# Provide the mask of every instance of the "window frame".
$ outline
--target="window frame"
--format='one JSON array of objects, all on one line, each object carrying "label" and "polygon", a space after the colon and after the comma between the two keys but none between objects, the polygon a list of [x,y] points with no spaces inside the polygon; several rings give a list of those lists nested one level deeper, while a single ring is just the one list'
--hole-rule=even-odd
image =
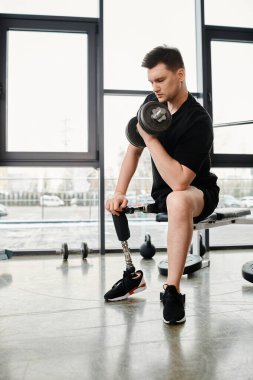
[{"label": "window frame", "polygon": [[[0,49],[1,53],[0,64],[0,166],[87,166],[99,167],[97,128],[97,116],[98,92],[97,73],[99,69],[97,64],[98,44],[98,19],[90,18],[62,17],[56,16],[12,15],[0,14]],[[88,52],[88,87],[87,91],[88,95],[88,152],[6,152],[6,145],[7,122],[6,107],[7,64],[6,60],[7,46],[7,34],[8,30],[43,31],[78,33],[85,33],[88,37],[88,44],[87,48]]]}]

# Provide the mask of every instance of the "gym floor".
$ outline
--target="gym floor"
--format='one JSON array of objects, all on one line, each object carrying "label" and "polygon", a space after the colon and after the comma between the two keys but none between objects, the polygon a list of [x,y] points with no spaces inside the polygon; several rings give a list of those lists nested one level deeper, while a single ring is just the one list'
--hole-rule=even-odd
[{"label": "gym floor", "polygon": [[165,257],[165,253],[157,253],[152,260],[144,260],[137,254],[132,255],[136,268],[144,271],[147,284],[147,290],[118,303],[107,303],[103,301],[103,295],[121,276],[124,266],[123,254],[109,254],[104,257],[91,253],[83,263],[79,256],[70,256],[68,263],[63,263],[60,256],[14,257],[10,260],[0,261],[0,380],[95,380],[100,379],[107,380],[170,380],[209,380],[252,379],[253,365],[252,359],[253,343],[253,284],[245,281],[241,275],[241,267],[247,261],[253,260],[253,251],[236,251],[215,251],[210,253],[211,266],[201,270],[190,276],[183,276],[182,291],[186,293],[186,324],[178,326],[168,326],[162,322],[162,306],[159,301],[159,295],[165,278],[159,275],[156,264]]}]

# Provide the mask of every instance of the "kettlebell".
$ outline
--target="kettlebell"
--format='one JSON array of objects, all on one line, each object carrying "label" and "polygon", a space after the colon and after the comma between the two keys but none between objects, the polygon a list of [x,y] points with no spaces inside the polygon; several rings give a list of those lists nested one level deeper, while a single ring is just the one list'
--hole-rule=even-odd
[{"label": "kettlebell", "polygon": [[156,252],[156,248],[155,247],[151,242],[151,238],[149,234],[146,234],[145,237],[145,242],[141,245],[140,249],[140,253],[142,257],[146,259],[150,259],[154,256]]}]

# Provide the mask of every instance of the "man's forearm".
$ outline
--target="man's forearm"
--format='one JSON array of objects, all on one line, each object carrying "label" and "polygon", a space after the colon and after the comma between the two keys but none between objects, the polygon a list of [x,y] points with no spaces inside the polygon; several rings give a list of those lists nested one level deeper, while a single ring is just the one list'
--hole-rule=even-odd
[{"label": "man's forearm", "polygon": [[137,149],[130,145],[123,160],[121,167],[119,176],[115,190],[115,194],[126,194],[129,184],[136,170],[140,156],[142,152],[142,150],[141,149]]},{"label": "man's forearm", "polygon": [[146,145],[157,168],[161,176],[166,183],[174,190],[185,190],[190,184],[194,177],[189,180],[189,175],[186,174],[186,168],[168,154],[157,138],[152,138],[146,141]]}]

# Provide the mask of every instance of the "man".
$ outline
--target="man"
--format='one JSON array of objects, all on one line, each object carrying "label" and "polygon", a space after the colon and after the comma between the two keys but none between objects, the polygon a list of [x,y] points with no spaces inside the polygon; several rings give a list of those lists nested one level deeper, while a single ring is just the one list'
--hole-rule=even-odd
[{"label": "man", "polygon": [[[148,79],[152,86],[154,92],[147,96],[144,103],[155,100],[167,104],[169,110],[172,115],[172,123],[168,130],[158,137],[147,134],[138,123],[137,128],[151,156],[153,178],[152,195],[157,205],[159,212],[168,212],[167,250],[168,256],[168,276],[164,288],[163,305],[164,303],[163,318],[165,323],[181,323],[185,321],[185,296],[180,293],[180,281],[182,276],[189,247],[192,239],[193,227],[193,222],[198,222],[212,213],[218,203],[219,188],[216,183],[218,178],[210,171],[210,152],[213,142],[213,135],[212,122],[207,112],[194,98],[187,90],[184,63],[181,55],[178,49],[161,46],[155,48],[145,56],[142,65],[147,69]],[[114,196],[106,202],[106,210],[117,216],[127,204],[126,192],[131,179],[135,171],[143,149],[129,144],[126,154],[123,161],[115,191]],[[105,299],[112,301],[125,298],[132,294],[145,288],[145,284],[142,271],[138,271],[132,275],[124,273],[123,279],[118,281],[110,291],[105,294]],[[121,297],[114,296],[120,288]]]}]

